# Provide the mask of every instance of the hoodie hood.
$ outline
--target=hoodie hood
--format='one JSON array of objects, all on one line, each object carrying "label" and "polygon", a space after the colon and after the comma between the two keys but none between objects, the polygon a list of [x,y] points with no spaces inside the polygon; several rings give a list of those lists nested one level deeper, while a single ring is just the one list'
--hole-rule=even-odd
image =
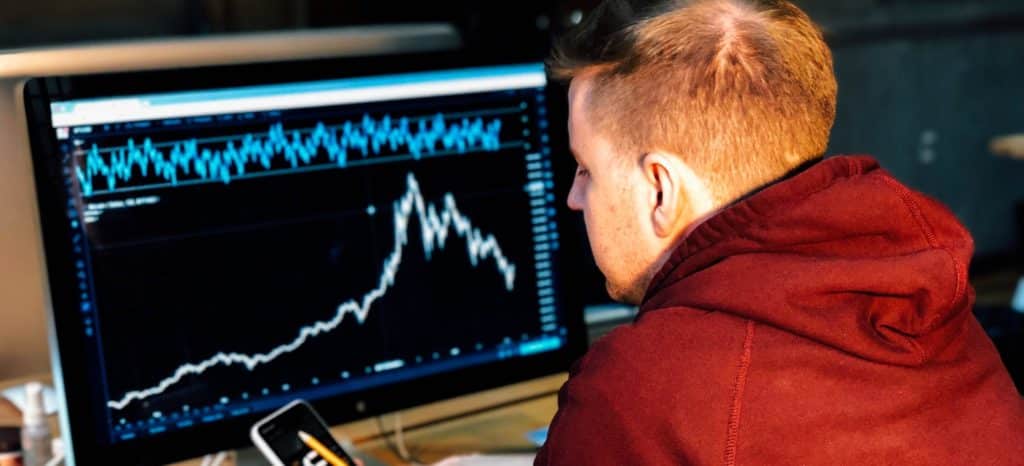
[{"label": "hoodie hood", "polygon": [[727,208],[697,227],[685,238],[652,281],[639,316],[658,309],[680,307],[730,314],[776,328],[872,361],[903,366],[916,366],[955,352],[950,346],[962,344],[958,338],[971,314],[973,294],[967,280],[968,265],[973,252],[973,239],[951,212],[937,202],[900,184],[872,158],[843,156],[826,159]]}]

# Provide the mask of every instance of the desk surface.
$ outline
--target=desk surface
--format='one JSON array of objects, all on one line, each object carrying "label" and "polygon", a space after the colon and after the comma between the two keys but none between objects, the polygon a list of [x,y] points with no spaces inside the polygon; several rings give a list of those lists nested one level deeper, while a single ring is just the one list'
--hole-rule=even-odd
[{"label": "desk surface", "polygon": [[[566,374],[553,376],[414,408],[401,413],[402,423],[406,426],[405,441],[410,453],[419,461],[432,463],[452,455],[476,453],[519,453],[531,451],[536,447],[527,439],[526,434],[549,423],[557,408],[557,398],[554,392],[565,382]],[[332,429],[337,438],[351,438],[357,449],[372,461],[387,465],[406,464],[390,450],[381,434],[381,426],[375,418],[338,426]],[[20,425],[20,416],[7,410],[0,403],[0,425]],[[50,382],[48,374],[0,382],[0,389],[34,380]],[[394,415],[384,415],[382,423],[388,434],[392,433]],[[520,399],[529,400],[493,409],[486,408]],[[201,464],[200,459],[179,463],[175,466],[192,466]],[[50,419],[56,433],[57,419]],[[455,417],[467,412],[476,413],[468,416]],[[228,461],[222,466],[233,466],[234,462]],[[434,421],[449,418],[453,420],[442,422]]]},{"label": "desk surface", "polygon": [[[527,433],[548,424],[555,412],[557,403],[556,396],[550,395],[535,400],[485,412],[480,414],[407,432],[405,436],[409,453],[419,461],[430,464],[453,455],[475,453],[514,453],[533,452],[536,448],[526,437]],[[358,448],[372,458],[389,465],[404,464],[381,439],[356,444]]]}]

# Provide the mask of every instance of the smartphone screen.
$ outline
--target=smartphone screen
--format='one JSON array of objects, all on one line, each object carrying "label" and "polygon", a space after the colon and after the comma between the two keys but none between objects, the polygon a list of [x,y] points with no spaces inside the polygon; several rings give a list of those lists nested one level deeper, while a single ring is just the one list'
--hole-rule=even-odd
[{"label": "smartphone screen", "polygon": [[347,462],[347,466],[354,466],[354,462],[337,443],[330,434],[327,427],[309,404],[300,401],[289,405],[257,424],[253,429],[253,439],[267,457],[272,453],[280,464],[288,466],[330,466],[328,462],[305,444],[298,435],[301,430],[318,440],[341,459]]}]

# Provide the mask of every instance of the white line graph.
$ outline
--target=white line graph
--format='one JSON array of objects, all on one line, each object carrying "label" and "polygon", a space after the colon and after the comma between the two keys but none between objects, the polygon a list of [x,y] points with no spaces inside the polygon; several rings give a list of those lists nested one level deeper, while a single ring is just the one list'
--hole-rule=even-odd
[{"label": "white line graph", "polygon": [[361,325],[367,318],[374,303],[385,295],[394,284],[408,240],[408,227],[413,214],[417,215],[421,230],[421,237],[426,257],[430,259],[435,249],[444,249],[449,234],[453,229],[458,237],[465,239],[470,262],[475,268],[482,260],[493,258],[508,290],[512,291],[514,287],[516,268],[504,255],[495,237],[491,234],[485,234],[473,226],[471,220],[459,211],[454,196],[446,192],[441,210],[434,204],[425,202],[416,177],[410,172],[407,176],[407,190],[394,204],[394,247],[383,263],[383,271],[376,286],[360,299],[352,299],[339,305],[332,319],[317,322],[300,328],[297,336],[292,341],[278,346],[265,353],[249,354],[220,352],[198,363],[188,363],[178,367],[173,374],[151,387],[127,392],[119,399],[107,402],[110,409],[121,410],[133,402],[161,394],[190,375],[198,375],[217,366],[243,365],[250,371],[283,355],[295,351],[311,338],[335,330],[351,313]]}]

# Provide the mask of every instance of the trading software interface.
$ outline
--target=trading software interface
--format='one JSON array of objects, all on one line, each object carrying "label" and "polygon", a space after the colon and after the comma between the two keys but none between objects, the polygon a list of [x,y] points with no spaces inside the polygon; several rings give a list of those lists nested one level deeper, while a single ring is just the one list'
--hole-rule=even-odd
[{"label": "trading software interface", "polygon": [[558,350],[566,341],[554,270],[559,252],[542,64],[530,64],[56,102],[51,105],[53,125],[62,153],[80,308],[97,408],[112,444],[273,409],[296,397],[317,399],[499,360]]}]

